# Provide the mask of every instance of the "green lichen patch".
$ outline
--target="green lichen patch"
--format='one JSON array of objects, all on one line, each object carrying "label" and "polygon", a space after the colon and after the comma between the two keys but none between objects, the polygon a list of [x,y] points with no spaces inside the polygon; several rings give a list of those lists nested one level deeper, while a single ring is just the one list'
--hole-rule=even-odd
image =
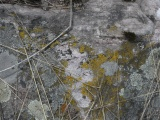
[{"label": "green lichen patch", "polygon": [[140,66],[140,68],[143,72],[146,78],[148,79],[152,79],[156,78],[157,74],[157,69],[159,68],[157,68],[159,60],[159,58],[160,54],[159,56],[160,49],[159,48],[155,48],[153,49],[152,49],[149,55],[144,64]]},{"label": "green lichen patch", "polygon": [[1,102],[6,102],[10,99],[11,95],[11,91],[8,85],[4,82],[0,80],[0,102],[3,103]]},{"label": "green lichen patch", "polygon": [[143,80],[141,74],[139,74],[135,72],[130,75],[131,85],[135,87],[136,87],[137,90],[141,90],[142,88],[142,82]]},{"label": "green lichen patch", "polygon": [[32,100],[28,106],[29,112],[34,116],[36,120],[46,120],[48,116],[47,113],[49,111],[49,107],[45,104],[43,104],[40,102],[36,100],[33,101]]},{"label": "green lichen patch", "polygon": [[115,74],[114,73],[118,70],[118,64],[115,62],[106,62],[102,64],[101,67],[104,68],[105,72],[106,77],[107,76],[111,76]]}]

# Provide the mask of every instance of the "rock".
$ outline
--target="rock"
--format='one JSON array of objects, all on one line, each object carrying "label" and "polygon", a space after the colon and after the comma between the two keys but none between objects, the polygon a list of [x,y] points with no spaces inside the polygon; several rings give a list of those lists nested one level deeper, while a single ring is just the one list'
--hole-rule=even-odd
[{"label": "rock", "polygon": [[8,85],[8,83],[5,83],[5,81],[0,80],[0,103],[6,102],[10,100],[11,95],[11,91]]},{"label": "rock", "polygon": [[105,72],[105,75],[108,76],[113,76],[118,69],[118,64],[115,62],[116,63],[112,62],[106,62],[102,64],[101,67],[104,68]]},{"label": "rock", "polygon": [[159,30],[160,26],[160,21],[157,21],[155,25],[155,29],[151,39],[153,42],[158,43],[160,42],[160,28]]},{"label": "rock", "polygon": [[[0,71],[5,69],[9,67],[10,67],[18,62],[18,58],[12,54],[8,54],[10,53],[8,51],[0,53],[0,62],[1,66],[0,67]],[[0,77],[6,81],[6,82],[10,83],[14,83],[16,81],[17,77],[17,76],[19,72],[18,66],[17,66],[13,67],[13,68],[0,73]]]},{"label": "rock", "polygon": [[43,120],[47,119],[47,115],[48,117],[47,112],[48,110],[49,112],[49,107],[45,104],[41,105],[42,103],[40,101],[34,100],[33,101],[32,100],[28,106],[29,112],[34,116],[36,120]]},{"label": "rock", "polygon": [[124,17],[120,21],[115,24],[123,30],[123,31],[133,33],[135,34],[136,38],[135,38],[137,41],[142,40],[147,40],[143,38],[145,37],[143,36],[150,35],[153,33],[154,29],[154,25],[150,19],[143,13],[137,4],[131,3],[133,4],[128,4],[126,10],[125,8]]},{"label": "rock", "polygon": [[142,84],[143,86],[142,82],[143,80],[141,74],[135,73],[133,73],[130,75],[131,85],[136,87],[137,90],[141,90],[142,88]]},{"label": "rock", "polygon": [[156,17],[156,13],[157,11],[160,7],[160,1],[158,0],[142,0],[140,5],[141,9],[145,15],[146,14],[148,16],[153,16],[155,18]]},{"label": "rock", "polygon": [[160,106],[160,96],[157,96],[153,98],[152,103],[151,101],[152,107],[154,107],[159,108]]},{"label": "rock", "polygon": [[[62,9],[63,5],[56,8],[52,8],[45,12],[41,7],[35,8],[30,6],[10,5],[0,5],[0,44],[4,47],[0,49],[0,70],[4,70],[5,68],[22,61],[19,65],[2,73],[0,72],[1,77],[13,86],[16,86],[16,92],[17,98],[13,95],[8,94],[7,103],[3,102],[2,106],[4,113],[4,118],[8,119],[18,114],[22,104],[21,101],[26,97],[24,105],[29,103],[28,107],[32,115],[29,115],[27,108],[24,107],[20,116],[21,119],[45,119],[41,108],[44,104],[44,112],[49,113],[47,117],[51,120],[53,119],[48,106],[50,106],[56,119],[84,119],[88,120],[97,119],[113,119],[128,120],[146,118],[152,111],[156,111],[159,101],[155,94],[153,95],[151,105],[147,106],[144,116],[141,116],[142,112],[145,111],[144,107],[147,97],[151,95],[152,91],[156,90],[157,82],[157,75],[159,75],[159,70],[154,66],[158,66],[160,49],[158,41],[159,37],[159,20],[158,2],[152,3],[149,1],[135,0],[86,0],[82,8],[79,9],[73,8],[73,21],[72,28],[65,33],[61,33],[63,31],[69,27],[70,15],[69,7]],[[29,64],[26,54],[26,50],[28,56],[32,56]],[[59,34],[62,34],[56,41],[52,42]],[[38,101],[39,97],[40,94],[43,105]],[[44,7],[48,8],[48,4]],[[153,16],[153,21],[150,16]],[[10,79],[7,81],[6,77]],[[43,50],[40,52],[36,51]],[[61,2],[56,0],[54,1]]]}]

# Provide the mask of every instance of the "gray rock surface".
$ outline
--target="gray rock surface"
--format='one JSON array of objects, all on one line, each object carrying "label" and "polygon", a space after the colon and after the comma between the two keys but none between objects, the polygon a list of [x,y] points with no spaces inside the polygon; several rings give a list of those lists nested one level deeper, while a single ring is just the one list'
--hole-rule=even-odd
[{"label": "gray rock surface", "polygon": [[160,6],[160,1],[158,0],[141,0],[140,6],[142,11],[144,11],[142,12],[148,16],[153,16],[155,18],[156,17],[156,13]]}]

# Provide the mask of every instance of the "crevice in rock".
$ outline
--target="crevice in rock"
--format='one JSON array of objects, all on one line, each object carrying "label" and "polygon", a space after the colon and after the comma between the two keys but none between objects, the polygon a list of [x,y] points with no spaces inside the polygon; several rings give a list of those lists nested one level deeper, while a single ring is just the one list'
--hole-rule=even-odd
[{"label": "crevice in rock", "polygon": [[131,42],[135,42],[136,41],[136,37],[135,33],[129,32],[125,32],[123,33],[126,39]]}]

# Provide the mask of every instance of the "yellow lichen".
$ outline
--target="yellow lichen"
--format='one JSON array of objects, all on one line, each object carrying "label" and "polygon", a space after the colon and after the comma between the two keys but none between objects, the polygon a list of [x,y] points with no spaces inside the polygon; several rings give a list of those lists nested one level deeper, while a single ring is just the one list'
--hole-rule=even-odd
[{"label": "yellow lichen", "polygon": [[117,61],[119,57],[119,51],[118,50],[114,51],[108,49],[107,51],[106,49],[106,55],[108,59],[108,61]]},{"label": "yellow lichen", "polygon": [[[127,45],[125,46],[124,46],[127,51],[125,52],[129,51],[129,53],[124,53],[125,50],[119,50],[121,51],[116,50],[116,51],[111,50],[107,50],[105,54],[99,54],[93,58],[91,58],[86,62],[82,63],[81,67],[85,69],[89,69],[93,71],[94,77],[92,81],[86,83],[85,82],[81,88],[81,92],[83,95],[88,97],[91,101],[95,101],[95,96],[99,97],[100,93],[103,95],[100,103],[99,99],[96,103],[97,106],[102,106],[101,102],[106,105],[116,103],[118,98],[117,97],[118,92],[118,88],[113,85],[119,80],[119,79],[122,73],[118,70],[113,76],[105,76],[105,70],[101,68],[101,65],[106,62],[117,62],[119,58],[119,55],[130,58],[133,55],[131,50]],[[94,119],[103,119],[103,115],[101,110],[100,112],[100,109],[96,109],[98,110],[93,110],[91,114],[92,114]],[[83,45],[80,49],[81,52],[86,52],[84,47]],[[112,105],[107,108],[115,110],[115,106]],[[105,109],[106,112],[109,110]],[[120,86],[119,88],[121,88]]]},{"label": "yellow lichen", "polygon": [[9,13],[10,16],[15,17],[17,16],[15,12],[13,12]]},{"label": "yellow lichen", "polygon": [[40,48],[42,48],[46,47],[47,44],[43,43],[39,43]]},{"label": "yellow lichen", "polygon": [[85,96],[87,96],[90,100],[94,100],[94,95],[96,95],[97,89],[91,86],[97,86],[96,83],[97,82],[87,82],[85,85],[84,83],[81,89],[81,93]]},{"label": "yellow lichen", "polygon": [[106,80],[108,85],[112,85],[114,80],[112,77],[113,76],[106,76]]},{"label": "yellow lichen", "polygon": [[87,69],[89,69],[89,64],[85,62],[85,63],[82,64],[81,67]]},{"label": "yellow lichen", "polygon": [[69,41],[77,41],[77,38],[73,35],[72,34],[68,40]]},{"label": "yellow lichen", "polygon": [[0,29],[3,30],[7,27],[4,26],[0,26]]},{"label": "yellow lichen", "polygon": [[61,64],[65,67],[69,66],[68,65],[68,61],[66,60],[61,60]]},{"label": "yellow lichen", "polygon": [[26,37],[26,32],[24,31],[20,31],[19,34],[20,38],[23,39]]},{"label": "yellow lichen", "polygon": [[111,25],[109,29],[108,29],[110,32],[115,31],[117,30],[117,26],[113,25],[112,26]]},{"label": "yellow lichen", "polygon": [[[74,111],[75,109],[78,113],[79,109],[77,105],[77,103],[73,98],[71,92],[71,90],[67,90],[66,95],[65,93],[64,99],[65,103],[63,104],[69,105],[71,106],[70,107],[74,108]],[[66,105],[62,106],[65,107],[65,106]],[[66,114],[67,116],[69,115],[67,114]],[[67,110],[68,108],[65,109]],[[68,107],[69,107],[68,105],[67,108]],[[66,116],[65,115],[65,117],[66,117]]]},{"label": "yellow lichen", "polygon": [[81,47],[80,45],[79,51],[80,53],[84,53],[85,51],[85,46],[83,44]]},{"label": "yellow lichen", "polygon": [[71,76],[67,76],[66,78],[69,82],[73,82],[74,80],[75,79]]},{"label": "yellow lichen", "polygon": [[96,58],[90,60],[89,63],[89,68],[93,71],[98,71],[99,72],[101,68],[100,69],[101,64],[103,64],[107,59],[107,57],[103,54],[98,54]]},{"label": "yellow lichen", "polygon": [[121,58],[119,58],[119,62],[123,64],[124,63],[128,63],[134,56],[133,49],[135,46],[135,45],[129,42],[126,42],[121,45],[121,49],[119,51],[119,56],[120,54]]},{"label": "yellow lichen", "polygon": [[75,84],[75,78],[71,76],[66,76],[63,81],[63,83],[69,85],[71,88],[74,82]]},{"label": "yellow lichen", "polygon": [[61,43],[57,40],[51,44],[50,47],[50,48],[54,48],[55,46],[60,44]]},{"label": "yellow lichen", "polygon": [[18,48],[18,52],[19,51],[25,54],[25,49],[23,48]]},{"label": "yellow lichen", "polygon": [[89,54],[89,55],[93,55],[94,53],[93,48],[89,47],[91,46],[84,45],[80,45],[79,50],[80,53],[84,53],[85,52]]},{"label": "yellow lichen", "polygon": [[[83,84],[81,88],[81,92],[83,95],[88,97],[92,102],[95,101],[96,101],[95,98],[98,97],[102,100],[100,101],[98,98],[96,104],[96,106],[102,107],[102,101],[104,105],[108,105],[106,110],[105,108],[104,108],[107,113],[108,109],[115,111],[117,108],[115,110],[116,104],[113,103],[117,103],[118,100],[123,102],[121,102],[119,103],[119,107],[122,107],[124,105],[125,101],[125,100],[123,97],[119,96],[119,90],[123,87],[121,86],[115,86],[115,83],[117,83],[122,75],[124,74],[123,71],[119,70],[112,76],[105,76],[105,70],[102,68],[101,67],[102,64],[108,61],[109,62],[117,62],[118,60],[118,64],[124,66],[122,65],[130,64],[135,67],[138,67],[144,63],[146,58],[146,57],[143,56],[146,54],[146,51],[138,53],[136,56],[133,50],[134,49],[138,50],[136,48],[137,45],[133,43],[131,43],[127,41],[123,43],[120,50],[113,51],[108,49],[104,54],[100,54],[92,56],[88,61],[81,64],[81,68],[88,69],[92,71],[94,75],[93,80],[89,82]],[[83,45],[79,46],[79,52],[82,53],[87,52],[85,53],[90,53],[94,50],[93,49],[86,45]],[[92,110],[91,113],[95,119],[101,120],[103,115],[101,111],[98,111],[101,109],[96,109],[98,110]],[[69,81],[64,83],[70,84],[69,83],[73,85],[73,84],[75,81],[75,79],[71,76],[67,76],[66,81]],[[124,113],[120,109],[119,114],[121,115]],[[136,61],[135,58],[139,60],[139,62],[138,63],[134,62]],[[100,96],[100,94],[102,95],[104,96]]]},{"label": "yellow lichen", "polygon": [[[18,27],[19,32],[19,36],[22,40],[31,40],[30,36],[27,31],[26,28],[20,27]],[[31,41],[27,41],[29,42]],[[32,43],[30,43],[30,44],[31,44]]]},{"label": "yellow lichen", "polygon": [[71,90],[70,89],[68,90],[67,91],[65,95],[65,99],[64,97],[65,101],[67,101],[71,103],[69,104],[76,106],[77,104],[75,100],[73,98],[71,101],[72,96],[71,95]]},{"label": "yellow lichen", "polygon": [[74,41],[76,42],[72,42],[70,45],[70,46],[75,47],[77,47],[78,42]]},{"label": "yellow lichen", "polygon": [[[92,70],[94,72],[94,76],[95,76],[92,81],[88,82],[87,83],[83,85],[82,90],[82,94],[87,96],[91,99],[93,99],[94,96],[92,95],[95,95],[97,91],[95,88],[94,90],[92,86],[96,86],[99,85],[100,80],[99,82],[99,80],[103,78],[105,70],[104,72],[104,69],[101,68],[101,64],[103,64],[107,59],[107,57],[103,54],[98,54],[97,57],[94,58],[85,63],[84,63],[80,66],[83,68]],[[93,92],[90,92],[91,91]]]},{"label": "yellow lichen", "polygon": [[35,26],[32,31],[32,32],[37,33],[43,32],[43,31],[42,27],[38,26]]},{"label": "yellow lichen", "polygon": [[[147,49],[151,47],[153,44],[145,45],[143,50],[141,50],[138,46],[137,48],[137,43],[133,43],[126,41],[128,42],[126,42],[121,45],[121,49],[117,52],[120,54],[118,55],[122,57],[118,59],[119,64],[124,65],[129,64],[134,67],[138,69],[139,69],[140,66],[145,63],[145,62],[147,55]],[[134,48],[137,52],[136,54],[133,52]]]}]

